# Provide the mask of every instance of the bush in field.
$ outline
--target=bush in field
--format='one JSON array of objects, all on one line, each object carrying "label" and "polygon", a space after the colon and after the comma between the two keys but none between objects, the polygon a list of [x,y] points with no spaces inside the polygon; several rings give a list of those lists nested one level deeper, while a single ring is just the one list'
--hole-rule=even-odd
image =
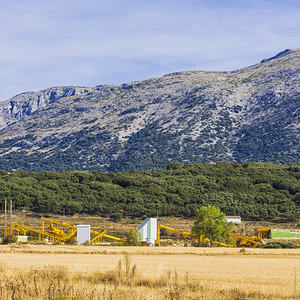
[{"label": "bush in field", "polygon": [[113,220],[115,222],[120,222],[123,218],[123,214],[120,212],[115,212],[117,213],[113,213],[110,217],[112,221]]},{"label": "bush in field", "polygon": [[66,241],[65,244],[68,245],[76,245],[77,243],[77,241],[75,237],[72,237]]},{"label": "bush in field", "polygon": [[261,248],[279,248],[277,249],[284,248],[282,249],[289,248],[291,249],[298,248],[300,247],[295,244],[291,242],[272,241],[274,242],[269,242],[261,246]]},{"label": "bush in field", "polygon": [[136,246],[140,246],[141,244],[141,233],[137,230],[133,229],[128,232],[127,231],[126,240],[126,245]]},{"label": "bush in field", "polygon": [[17,236],[12,235],[8,235],[2,239],[2,244],[6,244],[15,243],[17,242]]}]

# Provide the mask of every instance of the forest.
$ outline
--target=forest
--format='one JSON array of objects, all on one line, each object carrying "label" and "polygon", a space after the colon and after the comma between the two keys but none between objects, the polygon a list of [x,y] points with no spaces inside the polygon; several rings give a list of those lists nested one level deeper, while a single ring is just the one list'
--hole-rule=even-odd
[{"label": "forest", "polygon": [[278,220],[298,220],[300,215],[300,163],[285,165],[249,162],[242,164],[235,162],[220,162],[213,164],[206,163],[200,164],[182,165],[178,163],[171,163],[164,169],[156,169],[149,171],[129,171],[113,173],[75,171],[71,172],[34,172],[16,171],[11,174],[0,170],[0,204],[3,209],[5,199],[12,200],[15,209],[35,211],[44,214],[52,213],[63,214],[87,213],[110,217],[118,214],[124,217],[178,216],[185,217],[193,217],[197,208],[202,206],[213,205],[219,208],[227,215],[241,215],[244,219],[255,220],[263,219]]}]

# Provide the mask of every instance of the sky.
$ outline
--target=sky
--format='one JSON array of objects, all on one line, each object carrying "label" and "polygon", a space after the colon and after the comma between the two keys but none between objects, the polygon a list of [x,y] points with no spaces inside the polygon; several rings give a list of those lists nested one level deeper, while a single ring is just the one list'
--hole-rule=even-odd
[{"label": "sky", "polygon": [[91,87],[102,84],[116,84],[142,80],[178,71],[196,70],[229,71],[255,64],[266,58],[270,57],[287,48],[300,48],[300,0],[294,0],[150,0],[10,0],[0,0],[1,7],[0,14],[0,102],[22,92],[41,90],[53,86],[74,85]]}]

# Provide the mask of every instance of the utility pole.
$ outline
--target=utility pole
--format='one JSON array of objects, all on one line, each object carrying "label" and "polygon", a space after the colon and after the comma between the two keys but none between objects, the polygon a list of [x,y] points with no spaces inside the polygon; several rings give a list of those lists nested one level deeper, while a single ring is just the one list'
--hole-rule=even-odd
[{"label": "utility pole", "polygon": [[5,209],[4,207],[5,212],[5,216],[4,231],[4,237],[6,237],[7,233],[7,201],[5,198]]},{"label": "utility pole", "polygon": [[12,235],[12,200],[10,200],[10,235]]}]

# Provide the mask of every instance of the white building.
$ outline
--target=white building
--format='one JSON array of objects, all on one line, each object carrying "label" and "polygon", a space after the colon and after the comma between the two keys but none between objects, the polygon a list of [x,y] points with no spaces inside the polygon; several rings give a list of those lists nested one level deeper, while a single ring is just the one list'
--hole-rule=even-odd
[{"label": "white building", "polygon": [[138,228],[137,230],[141,233],[141,240],[149,245],[154,245],[157,238],[157,219],[155,218],[147,218]]},{"label": "white building", "polygon": [[225,218],[228,222],[237,223],[241,223],[241,217],[239,216],[225,216]]},{"label": "white building", "polygon": [[88,242],[89,244],[90,242],[90,225],[77,225],[77,245],[82,245]]}]

